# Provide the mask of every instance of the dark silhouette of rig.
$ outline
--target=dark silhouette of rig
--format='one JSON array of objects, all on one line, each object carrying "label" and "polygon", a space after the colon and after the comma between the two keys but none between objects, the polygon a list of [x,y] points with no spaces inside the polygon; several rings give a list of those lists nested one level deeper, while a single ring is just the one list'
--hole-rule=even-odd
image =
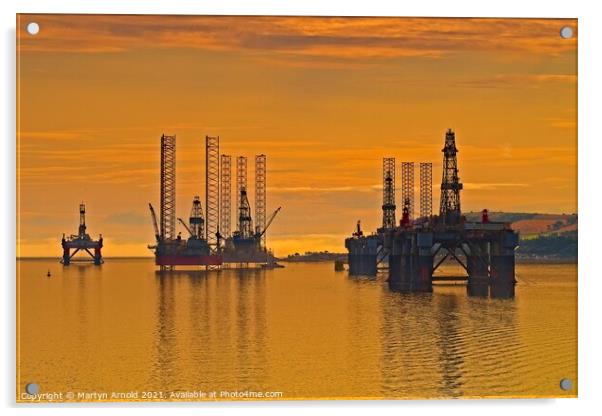
[{"label": "dark silhouette of rig", "polygon": [[103,238],[101,234],[98,240],[94,240],[86,232],[85,211],[86,213],[85,204],[82,202],[79,207],[80,221],[79,227],[77,235],[71,235],[67,237],[63,233],[62,241],[63,255],[61,261],[63,265],[68,266],[72,261],[77,252],[84,251],[90,256],[89,260],[86,258],[78,259],[78,261],[91,261],[96,265],[101,265],[104,261],[102,257],[101,250],[103,246]]},{"label": "dark silhouette of rig", "polygon": [[[506,298],[514,296],[515,276],[515,250],[518,245],[518,233],[511,229],[510,223],[490,222],[487,209],[483,210],[480,222],[468,222],[461,212],[460,192],[463,188],[459,178],[455,133],[450,129],[446,132],[443,153],[443,171],[439,215],[432,215],[432,163],[420,163],[420,216],[414,219],[414,162],[402,162],[402,217],[399,224],[395,224],[395,158],[383,159],[383,226],[374,233],[366,236],[361,229],[359,221],[355,232],[344,241],[348,252],[349,274],[354,275],[376,275],[379,266],[388,265],[388,284],[391,289],[406,292],[432,292],[432,283],[437,280],[450,281],[466,280],[469,295],[488,296]],[[456,261],[467,274],[462,276],[444,276],[435,273],[446,260]]]},{"label": "dark silhouette of rig", "polygon": [[[176,218],[176,135],[162,135],[160,152],[160,208],[158,217],[151,203],[149,207],[155,234],[156,243],[148,246],[154,252],[156,265],[162,270],[172,270],[180,266],[203,266],[208,269],[217,269],[223,267],[259,267],[268,268],[279,267],[273,254],[266,245],[266,232],[281,208],[277,208],[269,217],[267,213],[266,167],[267,159],[265,154],[255,155],[255,216],[251,216],[251,205],[248,198],[247,177],[247,156],[236,157],[236,202],[237,218],[236,229],[232,230],[232,155],[220,154],[220,136],[205,136],[205,216],[203,211],[200,197],[195,195],[188,224],[181,218]],[[181,234],[176,232],[176,219],[189,235],[183,238]]]}]

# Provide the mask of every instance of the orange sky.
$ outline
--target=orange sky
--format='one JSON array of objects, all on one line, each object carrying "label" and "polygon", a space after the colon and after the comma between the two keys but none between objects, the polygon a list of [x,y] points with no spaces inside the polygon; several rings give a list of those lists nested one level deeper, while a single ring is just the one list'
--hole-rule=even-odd
[{"label": "orange sky", "polygon": [[[577,30],[577,20],[369,18],[21,15],[18,20],[18,256],[60,256],[60,235],[77,231],[79,201],[87,202],[89,233],[105,235],[105,256],[151,255],[146,246],[154,240],[147,203],[159,204],[159,138],[162,133],[177,135],[177,216],[188,217],[193,195],[204,197],[204,135],[220,135],[222,153],[252,157],[263,152],[268,156],[268,211],[284,206],[268,233],[268,242],[278,255],[309,250],[344,251],[343,241],[360,218],[368,231],[381,224],[381,157],[393,156],[402,161],[431,161],[434,165],[434,207],[438,207],[443,138],[448,126],[457,132],[463,210],[493,210],[560,213],[577,212],[577,133],[576,129],[577,67],[577,39],[562,40],[558,30],[567,23]],[[23,30],[30,20],[40,23],[40,34],[31,37]]]}]

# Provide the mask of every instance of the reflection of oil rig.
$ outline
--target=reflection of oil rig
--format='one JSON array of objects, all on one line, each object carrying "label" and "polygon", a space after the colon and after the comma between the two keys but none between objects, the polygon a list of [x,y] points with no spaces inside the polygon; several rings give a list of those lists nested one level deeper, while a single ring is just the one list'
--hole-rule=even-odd
[{"label": "reflection of oil rig", "polygon": [[[487,210],[483,210],[481,222],[467,222],[460,209],[460,192],[463,187],[458,176],[457,151],[454,133],[450,128],[446,134],[443,152],[443,173],[439,216],[432,215],[432,163],[420,163],[420,218],[414,218],[414,162],[401,163],[402,183],[402,217],[398,225],[395,221],[395,158],[383,159],[383,226],[374,234],[365,236],[361,230],[359,220],[353,236],[344,240],[348,251],[349,272],[353,275],[376,275],[379,264],[388,264],[388,281],[390,289],[413,292],[431,291],[433,280],[467,280],[469,294],[509,297],[514,296],[515,274],[515,249],[518,244],[518,234],[506,223],[489,221]],[[454,261],[466,272],[466,276],[440,276],[435,273],[446,260]]]},{"label": "reflection of oil rig", "polygon": [[162,269],[171,269],[177,266],[196,266],[219,267],[225,264],[243,267],[277,267],[275,257],[266,247],[266,231],[280,210],[280,207],[266,219],[266,155],[255,156],[255,228],[247,193],[247,158],[242,156],[237,158],[236,182],[237,208],[237,229],[231,232],[231,155],[219,155],[219,137],[206,136],[205,143],[206,167],[205,174],[205,198],[206,216],[204,216],[200,196],[194,196],[188,224],[181,218],[177,218],[188,234],[188,238],[183,239],[180,232],[176,235],[176,162],[175,158],[176,136],[161,135],[161,200],[159,222],[151,204],[149,204],[155,231],[156,244],[148,247],[154,250],[156,262]]},{"label": "reflection of oil rig", "polygon": [[[79,207],[80,218],[80,222],[77,235],[71,235],[67,237],[63,233],[62,241],[63,255],[61,261],[61,263],[67,266],[73,261],[75,261],[74,257],[78,252],[83,251],[88,254],[95,265],[99,265],[103,263],[101,251],[103,244],[103,239],[101,234],[98,240],[94,240],[86,233],[85,210],[85,204],[82,202]],[[78,261],[87,261],[83,259],[78,259]]]}]

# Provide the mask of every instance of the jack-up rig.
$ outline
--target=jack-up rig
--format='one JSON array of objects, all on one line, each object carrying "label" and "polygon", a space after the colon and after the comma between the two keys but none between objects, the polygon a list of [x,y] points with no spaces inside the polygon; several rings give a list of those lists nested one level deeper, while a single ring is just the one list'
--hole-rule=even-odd
[{"label": "jack-up rig", "polygon": [[[515,276],[515,250],[518,245],[518,233],[511,228],[509,223],[489,221],[487,209],[483,210],[480,222],[469,222],[461,215],[460,192],[463,187],[458,175],[457,150],[454,132],[450,129],[446,132],[443,153],[443,169],[439,215],[432,215],[432,163],[420,163],[420,216],[414,219],[414,162],[401,163],[402,179],[402,217],[399,224],[395,224],[395,159],[386,157],[383,161],[383,226],[373,234],[364,236],[358,220],[356,231],[344,241],[348,252],[349,274],[354,275],[376,275],[379,265],[388,264],[388,284],[391,289],[406,292],[432,292],[432,282],[438,280],[467,280],[467,290],[470,295],[487,296],[506,298],[514,296]],[[466,272],[466,276],[441,276],[434,274],[446,260],[453,260]]]},{"label": "jack-up rig", "polygon": [[237,229],[231,232],[231,183],[232,171],[231,156],[219,153],[219,136],[205,136],[205,198],[206,216],[204,216],[200,196],[194,196],[188,224],[181,218],[177,218],[190,237],[183,239],[180,232],[176,235],[176,136],[161,135],[161,173],[160,196],[161,200],[159,220],[151,203],[149,207],[155,231],[156,244],[148,247],[154,251],[156,263],[163,270],[170,270],[178,266],[205,266],[209,268],[217,268],[226,266],[249,267],[278,267],[276,260],[271,251],[267,249],[265,236],[267,230],[281,208],[276,209],[266,221],[266,155],[255,156],[255,213],[256,225],[254,229],[250,205],[247,194],[247,158],[243,156],[237,157],[236,175],[237,215]]},{"label": "jack-up rig", "polygon": [[101,234],[98,240],[94,240],[86,232],[85,212],[86,212],[85,204],[82,202],[79,207],[80,218],[80,222],[77,235],[71,235],[67,237],[63,233],[62,241],[63,255],[60,262],[67,267],[71,262],[76,261],[74,257],[78,252],[83,251],[87,253],[90,257],[90,259],[84,258],[77,258],[78,262],[92,261],[94,265],[101,265],[104,261],[102,257],[101,250],[103,246],[103,238]]}]

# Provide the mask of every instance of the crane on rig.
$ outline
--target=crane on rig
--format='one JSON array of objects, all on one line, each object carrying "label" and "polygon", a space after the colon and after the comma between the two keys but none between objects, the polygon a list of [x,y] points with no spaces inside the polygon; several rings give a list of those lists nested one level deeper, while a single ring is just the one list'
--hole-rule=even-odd
[{"label": "crane on rig", "polygon": [[154,228],[156,241],[159,242],[161,239],[161,234],[160,234],[155,211],[151,203],[149,203],[149,207],[151,214],[153,224]]},{"label": "crane on rig", "polygon": [[255,239],[259,240],[264,235],[271,224],[277,215],[280,211],[282,207],[279,207],[271,214],[266,223],[266,225],[263,230],[259,230],[259,228],[256,228]]},{"label": "crane on rig", "polygon": [[189,227],[184,221],[182,218],[177,218],[178,222],[185,228],[190,235],[191,237],[195,237],[194,233],[192,231]]},{"label": "crane on rig", "polygon": [[270,216],[266,222],[266,226],[262,229],[256,226],[254,232],[251,231],[252,218],[250,214],[250,208],[244,192],[241,192],[240,229],[234,232],[231,241],[233,243],[235,251],[257,252],[262,250],[261,243],[261,238],[266,232],[272,222],[281,209],[279,206]]}]

